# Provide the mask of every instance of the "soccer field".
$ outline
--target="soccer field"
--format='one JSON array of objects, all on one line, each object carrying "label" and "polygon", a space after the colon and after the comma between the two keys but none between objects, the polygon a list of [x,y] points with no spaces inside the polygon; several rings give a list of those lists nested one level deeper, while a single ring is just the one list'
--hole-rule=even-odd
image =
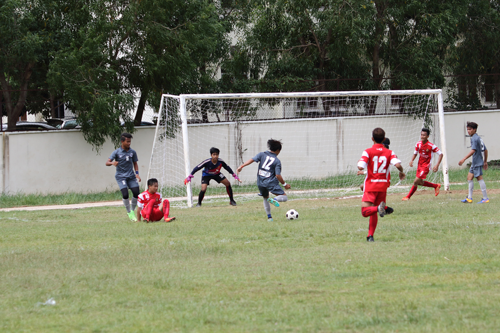
[{"label": "soccer field", "polygon": [[[461,204],[466,192],[441,193],[436,199],[430,191],[420,191],[408,202],[401,202],[401,194],[388,196],[389,205],[395,208],[395,213],[380,219],[373,243],[366,243],[368,220],[360,215],[360,199],[313,199],[291,200],[272,210],[275,222],[267,223],[261,199],[242,200],[237,207],[230,207],[225,200],[209,202],[200,209],[172,208],[172,215],[178,217],[174,223],[133,223],[127,220],[123,207],[24,212],[0,212],[0,332],[63,332],[74,331],[97,332],[161,332],[174,331],[219,332],[333,332],[396,332],[452,332],[497,331],[500,326],[500,221],[499,190],[490,190],[490,204]],[[285,220],[284,213],[291,207],[300,212],[300,220]],[[54,305],[44,304],[50,297],[55,301]],[[480,194],[476,192],[474,200],[478,201]]]}]

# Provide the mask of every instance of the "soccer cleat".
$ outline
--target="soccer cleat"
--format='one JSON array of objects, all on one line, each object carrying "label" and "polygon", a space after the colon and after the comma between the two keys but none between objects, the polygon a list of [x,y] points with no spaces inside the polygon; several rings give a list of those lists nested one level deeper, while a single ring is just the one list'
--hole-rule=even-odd
[{"label": "soccer cleat", "polygon": [[441,184],[437,184],[437,187],[435,189],[435,196],[438,196],[440,192]]},{"label": "soccer cleat", "polygon": [[199,203],[195,206],[197,207],[201,207],[201,203]]},{"label": "soccer cleat", "polygon": [[407,201],[411,198],[407,196],[406,196],[402,198],[402,201]]},{"label": "soccer cleat", "polygon": [[460,201],[463,203],[472,203],[472,199],[471,199],[467,197],[464,199]]},{"label": "soccer cleat", "polygon": [[477,204],[488,203],[489,202],[489,198],[483,198],[478,202],[477,203]]},{"label": "soccer cleat", "polygon": [[378,209],[377,209],[380,216],[380,217],[384,217],[386,215],[385,204],[386,206],[385,202],[381,202],[378,207]]},{"label": "soccer cleat", "polygon": [[166,223],[174,221],[176,218],[174,217],[168,217],[163,220],[166,222]]},{"label": "soccer cleat", "polygon": [[256,194],[259,196],[264,196],[260,193]]},{"label": "soccer cleat", "polygon": [[367,242],[374,242],[373,234],[372,236],[368,236],[367,238]]},{"label": "soccer cleat", "polygon": [[128,216],[131,221],[136,222],[137,222],[137,218],[135,216],[134,212],[132,211],[126,214],[128,215]]},{"label": "soccer cleat", "polygon": [[233,200],[231,200],[230,203],[230,205],[235,206],[237,205],[235,201]]},{"label": "soccer cleat", "polygon": [[267,221],[269,222],[273,222],[273,218],[271,217],[270,219],[269,217]]},{"label": "soccer cleat", "polygon": [[390,207],[387,207],[386,209],[385,207],[386,215],[391,214],[394,212],[394,209]]},{"label": "soccer cleat", "polygon": [[272,204],[276,207],[279,207],[280,206],[279,202],[272,198],[268,198],[267,201]]}]

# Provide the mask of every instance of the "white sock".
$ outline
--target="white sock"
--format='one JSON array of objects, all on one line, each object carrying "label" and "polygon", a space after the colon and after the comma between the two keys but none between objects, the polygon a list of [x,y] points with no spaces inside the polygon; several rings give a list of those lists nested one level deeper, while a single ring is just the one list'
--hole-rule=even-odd
[{"label": "white sock", "polygon": [[473,180],[469,180],[468,183],[469,192],[468,196],[471,200],[472,199],[474,186]]},{"label": "white sock", "polygon": [[483,198],[483,199],[487,199],[486,185],[484,181],[484,179],[482,179],[478,181],[479,184],[482,192]]},{"label": "white sock", "polygon": [[279,202],[286,202],[288,199],[287,195],[279,195],[275,197],[275,200]]},{"label": "white sock", "polygon": [[131,211],[135,211],[137,204],[138,199],[134,197],[133,197],[131,201]]},{"label": "white sock", "polygon": [[130,211],[130,206],[129,199],[122,199],[125,207],[127,211],[127,213],[130,213],[131,209]]},{"label": "white sock", "polygon": [[266,198],[263,198],[264,207],[267,215],[271,215],[271,207],[269,203]]}]

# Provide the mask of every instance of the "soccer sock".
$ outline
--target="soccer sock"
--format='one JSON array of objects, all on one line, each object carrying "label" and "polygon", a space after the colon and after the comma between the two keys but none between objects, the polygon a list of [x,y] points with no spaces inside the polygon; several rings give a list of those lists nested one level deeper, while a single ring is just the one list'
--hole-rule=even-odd
[{"label": "soccer sock", "polygon": [[375,214],[371,216],[370,215],[369,224],[369,229],[368,236],[373,236],[374,233],[377,226],[378,220],[378,216],[379,215]]},{"label": "soccer sock", "polygon": [[468,194],[469,192],[468,197],[468,198],[472,199],[474,186],[473,180],[469,180],[468,183],[468,191],[469,189]]},{"label": "soccer sock", "polygon": [[437,188],[438,186],[438,184],[433,183],[425,181],[424,180],[423,186],[428,187]]},{"label": "soccer sock", "polygon": [[165,220],[167,217],[168,219],[169,213],[170,205],[168,200],[166,199],[165,199],[162,204],[163,206],[163,210]]},{"label": "soccer sock", "polygon": [[288,199],[287,195],[279,195],[275,197],[275,200],[279,202],[286,202]]},{"label": "soccer sock", "polygon": [[266,198],[263,198],[264,207],[267,215],[268,215],[269,218],[271,215],[271,207],[269,203]]},{"label": "soccer sock", "polygon": [[131,211],[135,211],[137,204],[138,198],[133,197],[131,201]]},{"label": "soccer sock", "polygon": [[127,211],[127,213],[130,213],[131,209],[130,208],[130,203],[128,198],[126,199],[122,199],[125,207]]},{"label": "soccer sock", "polygon": [[371,216],[375,214],[376,215],[378,211],[378,207],[376,206],[373,206],[369,207],[362,207],[361,209],[363,218],[364,217],[366,217]]},{"label": "soccer sock", "polygon": [[484,179],[482,179],[478,181],[479,184],[482,192],[483,198],[483,199],[487,199],[486,185],[484,181]]},{"label": "soccer sock", "polygon": [[407,196],[409,198],[415,193],[418,187],[418,186],[413,185],[411,189],[410,190],[410,191]]},{"label": "soccer sock", "polygon": [[234,201],[233,197],[233,193],[231,185],[230,185],[226,187],[226,190],[229,197],[231,201]]},{"label": "soccer sock", "polygon": [[198,199],[198,204],[200,204],[200,206],[202,202],[206,191],[200,191]]}]

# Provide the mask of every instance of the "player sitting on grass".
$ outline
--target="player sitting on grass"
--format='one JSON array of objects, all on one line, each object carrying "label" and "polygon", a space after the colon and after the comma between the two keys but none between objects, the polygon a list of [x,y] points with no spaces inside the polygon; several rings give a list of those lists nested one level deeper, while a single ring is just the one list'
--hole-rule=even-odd
[{"label": "player sitting on grass", "polygon": [[[112,165],[116,167],[116,171],[115,178],[121,191],[124,205],[127,211],[127,214],[130,220],[137,221],[134,213],[137,203],[139,193],[140,191],[138,182],[142,181],[139,175],[137,154],[134,150],[130,148],[131,144],[132,135],[128,133],[123,133],[120,138],[121,142],[121,146],[112,153],[108,159],[105,165],[110,166]],[[130,206],[128,188],[130,188],[133,195],[132,202],[132,206]]]},{"label": "player sitting on grass", "polygon": [[[263,197],[264,207],[268,217],[268,221],[273,221],[271,211],[270,203],[279,208],[279,201],[287,201],[287,196],[279,184],[282,183],[286,190],[292,187],[284,181],[281,175],[281,162],[277,157],[281,151],[282,147],[282,143],[277,140],[270,139],[267,143],[270,151],[260,152],[254,157],[243,164],[237,169],[238,175],[242,170],[243,168],[255,162],[259,162],[257,177],[257,183],[259,190]],[[274,199],[269,197],[269,192],[278,196]]]},{"label": "player sitting on grass", "polygon": [[421,141],[417,142],[415,147],[414,154],[408,166],[413,167],[413,163],[418,153],[419,155],[416,177],[414,183],[407,196],[401,199],[405,201],[409,200],[416,191],[418,186],[431,187],[435,189],[435,197],[439,194],[441,186],[442,185],[424,181],[429,173],[432,160],[432,153],[438,154],[439,158],[435,166],[432,168],[433,172],[437,172],[440,164],[444,156],[437,146],[428,141],[430,133],[430,129],[423,128],[420,135]]},{"label": "player sitting on grass", "polygon": [[173,217],[169,217],[169,213],[170,205],[167,199],[162,200],[161,193],[158,192],[158,179],[152,178],[147,181],[148,190],[140,194],[138,199],[137,220],[141,222],[141,216],[147,222],[154,222],[159,221],[163,218],[165,222],[170,222],[176,219]]},{"label": "player sitting on grass", "polygon": [[[486,190],[486,185],[483,179],[483,169],[488,170],[487,158],[488,160],[488,151],[483,141],[476,132],[478,127],[477,123],[471,122],[467,122],[467,131],[471,139],[471,151],[458,163],[460,167],[471,155],[472,157],[472,163],[467,177],[469,192],[467,197],[461,201],[464,203],[472,203],[472,198],[474,186],[473,179],[477,179],[481,189],[483,197],[477,204],[488,203],[489,201]],[[483,152],[484,154],[484,160],[483,157]]]},{"label": "player sitting on grass", "polygon": [[227,164],[221,159],[219,157],[220,150],[216,148],[212,147],[210,150],[211,158],[207,159],[203,161],[193,169],[191,173],[184,181],[185,186],[190,182],[196,172],[203,168],[201,184],[201,190],[198,197],[198,203],[195,207],[201,207],[203,199],[211,179],[226,186],[226,190],[228,195],[230,199],[230,205],[236,206],[236,202],[234,201],[232,188],[231,185],[227,179],[220,171],[222,167],[228,171],[237,180],[241,182],[239,178]]},{"label": "player sitting on grass", "polygon": [[389,168],[392,163],[399,171],[399,179],[404,180],[405,176],[401,162],[391,150],[385,148],[382,143],[385,137],[385,131],[381,128],[375,128],[372,133],[372,139],[374,145],[364,151],[361,158],[358,162],[358,175],[364,174],[365,168],[367,172],[364,184],[364,193],[362,199],[361,211],[364,217],[370,217],[367,241],[372,242],[374,241],[373,235],[375,231],[378,221],[377,212],[382,217],[395,211],[391,207],[387,207],[385,202],[386,198],[387,190],[390,185],[390,173]]}]

